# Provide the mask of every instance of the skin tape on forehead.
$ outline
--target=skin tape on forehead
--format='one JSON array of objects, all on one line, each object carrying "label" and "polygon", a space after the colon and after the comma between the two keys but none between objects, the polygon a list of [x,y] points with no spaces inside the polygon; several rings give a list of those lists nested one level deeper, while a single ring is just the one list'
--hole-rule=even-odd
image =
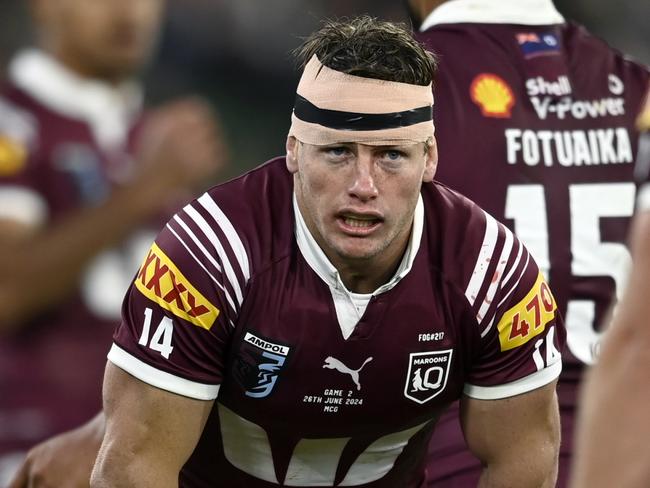
[{"label": "skin tape on forehead", "polygon": [[432,114],[433,98],[431,84],[424,86],[355,76],[336,71],[321,64],[314,55],[306,66],[298,86],[291,127],[289,134],[306,143],[316,145],[325,145],[346,142],[357,142],[372,145],[404,144],[424,142],[432,138],[434,133]]}]

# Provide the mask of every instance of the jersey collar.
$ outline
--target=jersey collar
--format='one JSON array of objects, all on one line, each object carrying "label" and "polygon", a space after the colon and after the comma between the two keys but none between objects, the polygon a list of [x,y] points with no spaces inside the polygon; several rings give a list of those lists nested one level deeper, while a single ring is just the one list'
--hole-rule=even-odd
[{"label": "jersey collar", "polygon": [[134,118],[140,112],[142,104],[142,91],[136,83],[130,81],[114,86],[104,81],[84,78],[71,71],[45,52],[37,49],[29,49],[21,52],[13,59],[9,66],[9,77],[13,84],[50,109],[71,118],[83,121],[89,124],[98,144],[107,149],[122,145],[126,139],[127,133]]},{"label": "jersey collar", "polygon": [[[334,289],[345,290],[349,295],[350,293],[342,282],[338,271],[324,253],[311,234],[302,216],[298,206],[296,197],[294,192],[293,204],[295,219],[295,232],[298,245],[301,253],[309,265],[324,282]],[[411,269],[420,246],[424,223],[424,204],[420,195],[414,213],[414,222],[408,245],[398,269],[391,280],[374,291],[371,295],[376,295],[387,291],[394,287]]]},{"label": "jersey collar", "polygon": [[432,11],[421,25],[420,30],[424,31],[435,25],[454,23],[473,23],[535,25],[549,25],[563,23],[565,18],[557,11],[551,0],[450,0]]}]

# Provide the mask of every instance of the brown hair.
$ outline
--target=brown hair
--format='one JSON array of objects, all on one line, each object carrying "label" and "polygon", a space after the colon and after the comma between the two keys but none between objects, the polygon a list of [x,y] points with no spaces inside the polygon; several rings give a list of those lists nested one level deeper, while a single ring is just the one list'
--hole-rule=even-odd
[{"label": "brown hair", "polygon": [[293,54],[302,69],[312,56],[316,55],[322,64],[338,71],[353,75],[390,81],[394,81],[418,85],[428,85],[435,75],[437,66],[435,57],[413,38],[411,31],[405,24],[383,21],[366,15],[349,20],[327,20],[321,29],[311,34]]}]

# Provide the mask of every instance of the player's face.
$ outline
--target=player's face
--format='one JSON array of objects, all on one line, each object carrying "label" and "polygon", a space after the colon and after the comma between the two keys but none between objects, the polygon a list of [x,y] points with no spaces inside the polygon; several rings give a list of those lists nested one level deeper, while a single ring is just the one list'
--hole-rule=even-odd
[{"label": "player's face", "polygon": [[338,268],[355,263],[374,266],[394,266],[401,258],[411,232],[414,211],[423,182],[433,180],[437,158],[435,144],[427,149],[424,143],[395,146],[373,146],[356,143],[346,143],[318,146],[300,143],[290,136],[287,143],[287,162],[289,170],[295,174],[294,186],[301,212],[312,234],[330,260]]},{"label": "player's face", "polygon": [[140,67],[147,57],[155,40],[158,31],[165,0],[36,0],[35,5],[35,15],[42,34],[44,46],[67,65],[84,75],[113,81],[131,75]]}]

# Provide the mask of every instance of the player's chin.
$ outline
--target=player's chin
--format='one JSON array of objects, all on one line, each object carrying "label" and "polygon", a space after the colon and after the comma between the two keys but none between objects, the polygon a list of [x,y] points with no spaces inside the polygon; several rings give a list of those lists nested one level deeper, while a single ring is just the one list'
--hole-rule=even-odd
[{"label": "player's chin", "polygon": [[346,259],[357,261],[364,261],[369,260],[378,255],[381,251],[383,247],[376,239],[365,237],[346,237],[336,247],[340,256]]}]

